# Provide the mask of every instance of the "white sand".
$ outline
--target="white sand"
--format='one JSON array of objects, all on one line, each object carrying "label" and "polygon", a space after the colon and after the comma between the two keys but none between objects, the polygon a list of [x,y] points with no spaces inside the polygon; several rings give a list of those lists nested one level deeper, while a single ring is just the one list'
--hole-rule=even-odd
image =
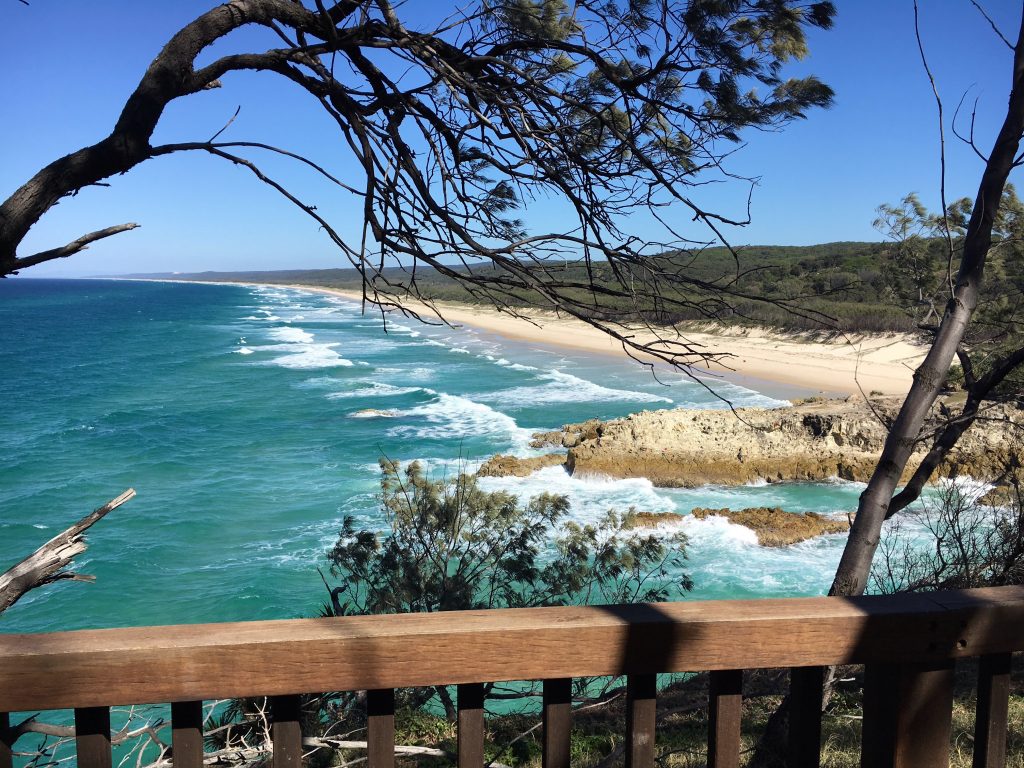
[{"label": "white sand", "polygon": [[[793,393],[843,395],[862,393],[905,394],[911,386],[913,373],[928,349],[904,334],[862,335],[827,341],[813,340],[806,336],[782,335],[758,329],[733,328],[714,332],[684,332],[685,341],[712,355],[729,355],[709,370],[725,373],[725,378],[757,388],[757,380],[780,384]],[[556,317],[553,313],[523,312],[521,318],[475,306],[440,304],[439,309],[443,319],[454,326],[465,325],[509,338],[541,345],[566,347],[588,352],[621,356],[625,354],[621,343],[579,320]],[[289,286],[360,300],[358,293],[299,285]],[[438,315],[422,304],[411,304],[415,312],[428,316]],[[637,339],[652,338],[651,334],[637,330]]]}]

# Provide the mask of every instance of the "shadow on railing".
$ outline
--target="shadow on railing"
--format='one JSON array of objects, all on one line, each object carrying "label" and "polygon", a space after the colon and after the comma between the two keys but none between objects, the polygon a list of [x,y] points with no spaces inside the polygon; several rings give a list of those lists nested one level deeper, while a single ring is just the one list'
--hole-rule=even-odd
[{"label": "shadow on railing", "polygon": [[[627,679],[625,764],[629,768],[655,765],[657,673],[709,671],[709,767],[738,766],[743,669],[791,668],[789,765],[819,765],[823,668],[840,664],[866,664],[862,766],[947,766],[955,660],[980,656],[974,766],[1000,766],[1004,762],[1011,653],[1024,649],[1024,586],[927,594],[853,598],[812,598],[498,610],[99,630],[33,635],[0,635],[0,728],[7,729],[7,712],[75,708],[79,768],[109,768],[111,761],[109,706],[172,701],[174,766],[193,768],[203,764],[202,700],[272,696],[274,766],[298,766],[302,755],[298,694],[328,691],[367,690],[369,768],[384,768],[394,762],[394,688],[458,684],[459,768],[483,766],[483,683],[510,680],[543,680],[544,768],[563,768],[569,764],[572,677],[625,675]],[[0,768],[12,766],[10,744],[0,745]]]}]

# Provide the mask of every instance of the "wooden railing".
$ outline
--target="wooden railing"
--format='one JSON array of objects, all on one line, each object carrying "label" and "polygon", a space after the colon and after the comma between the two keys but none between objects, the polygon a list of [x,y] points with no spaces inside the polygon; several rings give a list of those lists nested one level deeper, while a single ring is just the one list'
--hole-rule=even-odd
[{"label": "wooden railing", "polygon": [[[655,675],[661,672],[710,671],[708,765],[720,768],[739,765],[742,669],[792,667],[789,758],[793,767],[819,765],[823,668],[833,664],[866,664],[862,765],[927,768],[948,765],[954,661],[980,656],[974,766],[1002,766],[1005,749],[1011,652],[1024,649],[1024,586],[991,589],[851,599],[819,598],[502,610],[79,631],[33,635],[0,635],[0,712],[74,708],[79,768],[110,767],[110,705],[172,702],[173,760],[179,768],[199,768],[203,758],[201,701],[235,697],[272,696],[274,767],[298,766],[302,755],[298,694],[367,689],[369,768],[384,768],[394,761],[394,688],[457,684],[459,768],[483,766],[483,682],[543,680],[544,768],[565,768],[569,762],[572,677],[627,675],[626,767],[652,767],[655,755]],[[0,768],[12,766],[10,743],[0,747]],[[8,716],[0,714],[0,729],[8,730]]]}]

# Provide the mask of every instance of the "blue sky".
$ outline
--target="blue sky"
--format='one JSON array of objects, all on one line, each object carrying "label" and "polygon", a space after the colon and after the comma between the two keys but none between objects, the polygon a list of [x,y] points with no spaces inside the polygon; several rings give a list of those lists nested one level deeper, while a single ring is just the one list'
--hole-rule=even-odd
[{"label": "blue sky", "polygon": [[[728,233],[734,244],[809,244],[842,240],[878,240],[871,224],[876,206],[915,190],[930,208],[939,208],[938,135],[934,100],[916,49],[911,0],[838,0],[839,13],[833,30],[813,33],[809,58],[791,65],[788,75],[816,74],[836,89],[836,104],[776,133],[746,133],[747,146],[732,159],[732,170],[761,178],[753,197],[751,225]],[[61,245],[93,229],[133,220],[142,228],[102,242],[76,257],[26,270],[25,276],[74,276],[130,272],[307,268],[348,266],[314,223],[243,171],[211,157],[180,155],[144,163],[106,188],[91,188],[57,206],[40,221],[23,244],[22,255]],[[148,63],[175,30],[214,4],[193,0],[142,2],[33,0],[29,6],[9,0],[0,4],[0,58],[6,95],[4,119],[0,120],[0,197],[5,197],[49,161],[105,136]],[[242,110],[225,138],[264,141],[308,154],[343,174],[350,169],[327,120],[305,95],[265,74],[227,77],[223,88],[176,102],[166,113],[155,141],[190,141],[210,138],[240,106]],[[964,92],[978,101],[976,136],[981,147],[989,148],[1001,121],[1009,86],[1011,54],[968,0],[920,0],[924,42],[949,118]],[[350,237],[360,232],[359,208],[307,175],[268,161],[266,168],[283,174]],[[947,132],[947,197],[974,196],[982,161]],[[717,186],[696,191],[693,198],[705,208],[743,215],[747,188]],[[1021,4],[1012,0],[982,0],[982,6],[1012,40],[1020,24]],[[523,212],[527,223],[545,224],[544,205]],[[426,0],[410,0],[405,8],[415,14],[431,7]]]}]

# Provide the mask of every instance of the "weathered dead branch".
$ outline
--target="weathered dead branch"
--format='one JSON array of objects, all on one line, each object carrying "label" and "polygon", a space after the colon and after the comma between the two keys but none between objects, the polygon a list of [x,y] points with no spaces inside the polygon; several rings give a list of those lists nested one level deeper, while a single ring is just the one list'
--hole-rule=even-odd
[{"label": "weathered dead branch", "polygon": [[87,544],[84,538],[84,532],[107,514],[135,496],[135,489],[128,489],[120,495],[92,512],[47,542],[34,552],[0,575],[0,614],[31,590],[60,580],[93,581],[94,577],[81,574],[65,569],[75,557],[86,550]]}]

